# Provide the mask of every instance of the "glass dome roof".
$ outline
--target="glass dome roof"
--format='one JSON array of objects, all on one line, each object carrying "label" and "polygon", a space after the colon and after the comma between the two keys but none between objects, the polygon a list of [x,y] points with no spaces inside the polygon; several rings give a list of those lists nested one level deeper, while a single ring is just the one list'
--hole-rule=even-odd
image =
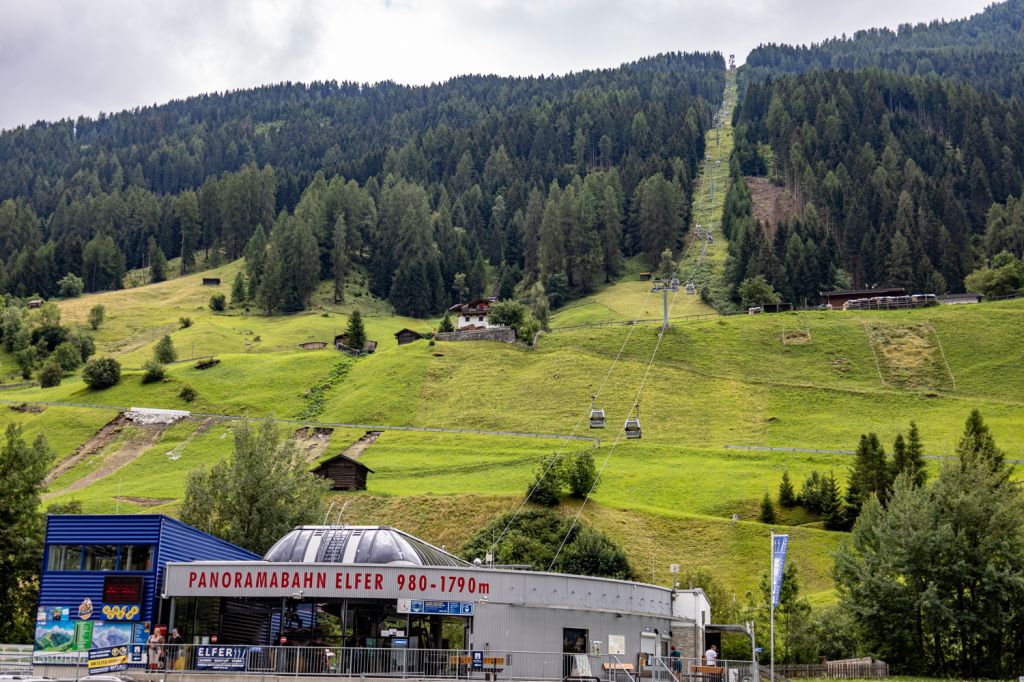
[{"label": "glass dome roof", "polygon": [[402,531],[393,528],[380,526],[300,526],[291,531],[277,542],[264,556],[265,561],[278,562],[333,563],[354,564],[393,564],[417,566],[440,566],[461,567],[469,565],[459,558]]}]

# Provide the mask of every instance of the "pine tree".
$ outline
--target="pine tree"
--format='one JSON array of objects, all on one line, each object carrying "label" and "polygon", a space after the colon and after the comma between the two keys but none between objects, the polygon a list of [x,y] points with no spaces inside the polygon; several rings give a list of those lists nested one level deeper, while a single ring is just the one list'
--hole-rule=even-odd
[{"label": "pine tree", "polygon": [[758,519],[761,523],[768,524],[775,523],[777,519],[774,505],[768,491],[765,491],[765,493],[761,503]]},{"label": "pine tree", "polygon": [[779,489],[778,501],[780,506],[784,508],[791,508],[796,506],[797,502],[794,489],[787,470],[783,474]]},{"label": "pine tree", "polygon": [[243,272],[239,271],[234,279],[231,292],[231,304],[237,306],[245,303],[247,294],[247,288],[245,276]]},{"label": "pine tree", "polygon": [[177,353],[170,335],[164,335],[154,348],[154,357],[157,362],[164,364],[174,362],[177,358]]},{"label": "pine tree", "polygon": [[331,272],[333,277],[334,291],[334,303],[344,302],[344,283],[349,267],[347,245],[348,230],[343,213],[339,214],[335,224],[332,239],[331,264]]},{"label": "pine tree", "polygon": [[164,253],[153,237],[150,236],[148,246],[148,258],[150,266],[150,282],[155,283],[165,281],[167,277],[167,261]]},{"label": "pine tree", "polygon": [[855,463],[851,471],[846,498],[847,516],[850,526],[856,518],[866,500],[873,495],[877,496],[880,502],[884,505],[891,485],[891,480],[885,453],[875,432],[866,435],[862,434],[855,455]]},{"label": "pine tree", "polygon": [[905,457],[907,464],[905,470],[911,473],[915,486],[922,486],[925,482],[927,478],[927,474],[923,457],[923,446],[920,437],[918,428],[915,422],[911,421],[906,447],[906,452]]},{"label": "pine tree", "polygon": [[186,191],[179,195],[175,204],[175,213],[181,236],[181,244],[180,253],[181,257],[180,274],[185,275],[195,266],[197,245],[202,229],[200,223],[200,216],[197,195],[192,191]]},{"label": "pine tree", "polygon": [[977,457],[987,461],[994,471],[998,471],[1004,469],[1004,454],[996,445],[988,427],[985,423],[979,410],[974,408],[966,421],[964,432],[957,446],[957,454],[961,461],[973,457]]},{"label": "pine tree", "polygon": [[829,530],[844,530],[849,528],[844,511],[839,487],[834,475],[830,472],[829,476],[824,479],[822,487],[821,504],[821,512],[825,528]]},{"label": "pine tree", "polygon": [[445,333],[454,331],[454,327],[450,315],[448,311],[446,311],[438,327],[438,333]]},{"label": "pine tree", "polygon": [[355,307],[349,318],[346,329],[346,333],[348,337],[348,346],[355,351],[362,351],[366,343],[366,334],[363,319],[359,309]]},{"label": "pine tree", "polygon": [[262,284],[264,271],[266,267],[268,244],[266,234],[262,225],[258,225],[253,235],[246,246],[245,253],[246,268],[248,276],[248,300],[254,300],[258,299],[258,293]]}]

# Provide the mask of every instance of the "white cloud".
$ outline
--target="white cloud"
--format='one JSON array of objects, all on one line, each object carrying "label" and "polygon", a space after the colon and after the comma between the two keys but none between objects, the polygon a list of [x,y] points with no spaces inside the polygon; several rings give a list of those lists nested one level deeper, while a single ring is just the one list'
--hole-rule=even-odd
[{"label": "white cloud", "polygon": [[117,110],[207,92],[282,81],[343,80],[427,83],[466,73],[536,74],[605,67],[667,50],[733,52],[740,58],[761,42],[810,42],[866,27],[961,16],[981,10],[989,0],[911,0],[898,3],[872,0],[849,4],[816,0],[310,0],[304,3],[281,0],[182,0],[170,4],[127,0],[40,0],[22,3],[4,1],[0,37],[0,129],[44,119]]}]

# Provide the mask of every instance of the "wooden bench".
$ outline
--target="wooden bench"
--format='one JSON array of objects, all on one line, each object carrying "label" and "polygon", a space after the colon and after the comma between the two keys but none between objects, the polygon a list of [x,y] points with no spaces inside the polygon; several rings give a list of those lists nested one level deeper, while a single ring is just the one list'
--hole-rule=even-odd
[{"label": "wooden bench", "polygon": [[690,665],[690,673],[694,675],[711,676],[721,677],[724,671],[724,668],[719,666],[699,665]]},{"label": "wooden bench", "polygon": [[630,663],[604,662],[602,664],[602,668],[610,673],[614,673],[615,679],[619,679],[621,673],[625,673],[628,678],[632,679],[635,669],[634,665]]},{"label": "wooden bench", "polygon": [[[476,671],[481,672],[497,673],[502,672],[506,661],[504,656],[485,657],[483,660],[483,668]],[[472,656],[461,656],[453,655],[449,657],[449,664],[466,670],[472,672]]]}]

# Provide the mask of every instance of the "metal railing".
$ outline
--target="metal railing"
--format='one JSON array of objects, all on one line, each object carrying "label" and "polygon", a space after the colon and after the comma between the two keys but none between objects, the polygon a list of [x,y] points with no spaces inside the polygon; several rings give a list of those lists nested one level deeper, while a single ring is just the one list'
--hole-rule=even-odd
[{"label": "metal railing", "polygon": [[[154,672],[167,682],[174,682],[175,676],[205,674],[270,677],[289,676],[434,679],[511,681],[530,680],[596,679],[602,682],[707,682],[759,682],[756,665],[748,662],[720,661],[716,667],[701,667],[701,660],[651,656],[639,658],[609,654],[596,655],[522,651],[473,651],[457,649],[373,648],[318,646],[186,645],[162,645],[154,650],[140,643],[129,646],[128,674]],[[35,674],[58,678],[83,677],[87,674],[87,652],[41,653],[32,656]]]},{"label": "metal railing", "polygon": [[0,644],[0,673],[8,674],[25,673],[31,673],[32,667],[32,645],[18,645]]}]

